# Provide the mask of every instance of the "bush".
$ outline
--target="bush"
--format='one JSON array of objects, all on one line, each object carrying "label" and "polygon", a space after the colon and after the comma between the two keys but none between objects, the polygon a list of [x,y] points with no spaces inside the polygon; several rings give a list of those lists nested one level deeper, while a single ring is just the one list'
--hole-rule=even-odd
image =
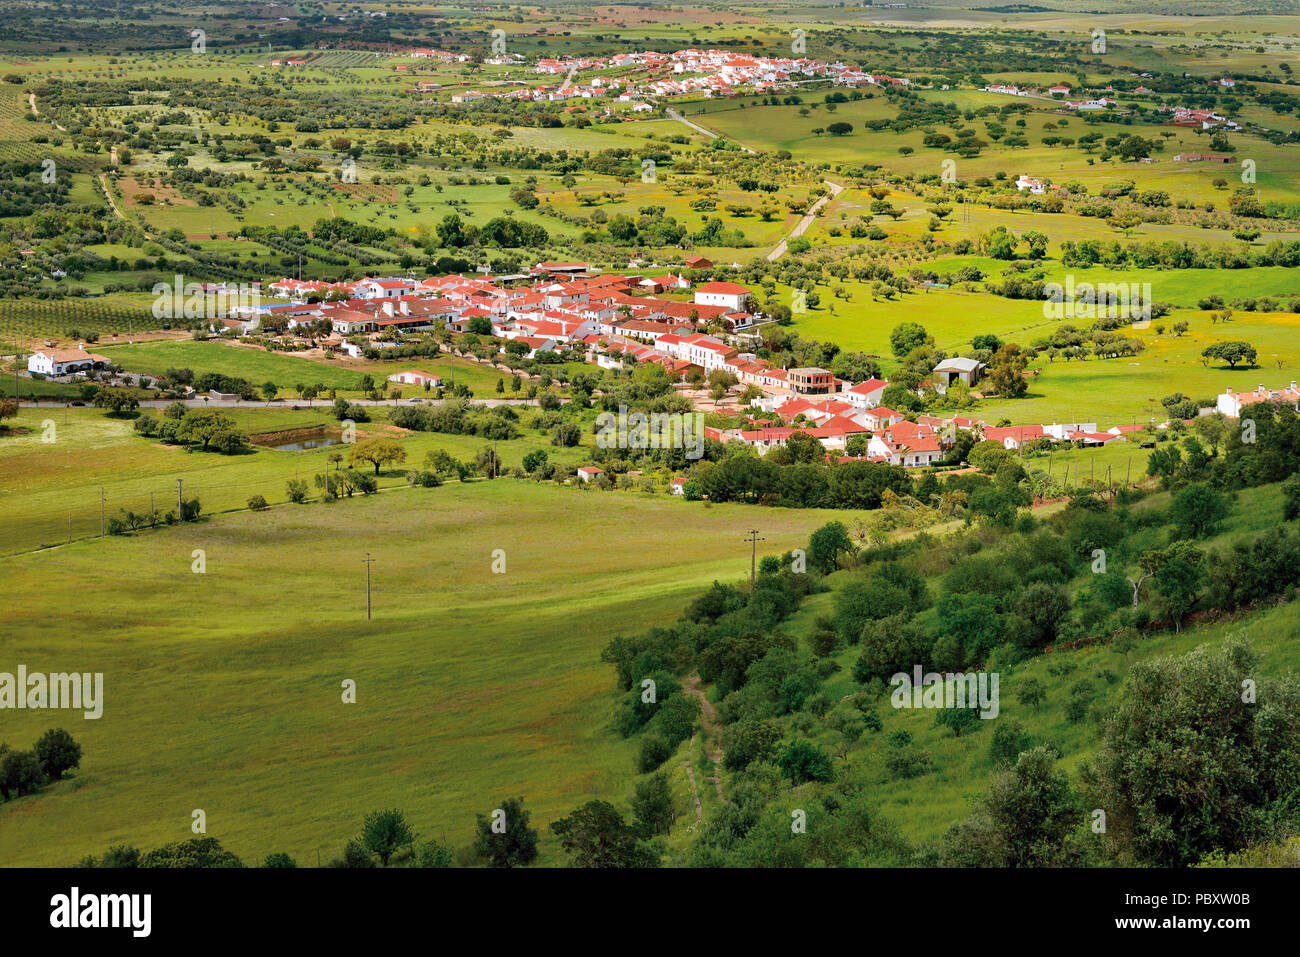
[{"label": "bush", "polygon": [[269,506],[265,498],[261,494],[256,494],[248,499],[247,504],[249,509],[257,511],[266,510]]},{"label": "bush", "polygon": [[308,496],[309,488],[307,481],[294,478],[290,480],[286,483],[286,489],[289,500],[294,503],[299,504],[306,502]]},{"label": "bush", "polygon": [[637,766],[638,772],[643,774],[655,771],[672,755],[672,750],[667,741],[658,735],[648,734],[642,738],[637,758]]},{"label": "bush", "polygon": [[904,747],[891,750],[887,755],[885,761],[888,772],[895,778],[904,779],[916,777],[928,771],[930,763],[929,756],[911,744]]},{"label": "bush", "polygon": [[413,471],[408,473],[407,478],[409,484],[427,488],[433,488],[441,485],[442,481],[435,472],[428,470]]}]

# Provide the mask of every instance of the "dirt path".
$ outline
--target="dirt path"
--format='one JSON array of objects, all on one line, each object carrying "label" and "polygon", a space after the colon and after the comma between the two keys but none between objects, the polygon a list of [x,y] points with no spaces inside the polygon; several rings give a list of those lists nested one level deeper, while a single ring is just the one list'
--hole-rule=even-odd
[{"label": "dirt path", "polygon": [[[689,754],[684,763],[689,780],[691,785],[693,798],[697,817],[697,821],[702,821],[703,815],[701,802],[690,755]],[[690,745],[690,751],[693,755],[696,735],[693,731],[691,738]]]},{"label": "dirt path", "polygon": [[[35,93],[29,93],[28,101],[32,114],[38,117],[41,115],[37,105]],[[66,129],[56,122],[52,121],[52,125],[57,129],[66,133]]]},{"label": "dirt path", "polygon": [[[694,130],[703,134],[712,139],[718,139],[721,134],[686,119],[678,112],[668,107],[666,114],[669,118],[686,125]],[[756,151],[739,143],[742,149],[753,155]]]},{"label": "dirt path", "polygon": [[705,752],[713,763],[713,782],[720,802],[727,803],[721,783],[719,770],[723,757],[723,752],[720,746],[720,736],[716,719],[716,709],[699,687],[701,679],[698,675],[692,675],[686,679],[683,689],[700,703],[701,711],[700,723],[704,734],[704,744]]},{"label": "dirt path", "polygon": [[112,193],[109,188],[107,180],[106,173],[101,172],[99,175],[100,182],[103,187],[105,196],[112,210],[119,219],[126,219],[125,215],[117,205]]}]

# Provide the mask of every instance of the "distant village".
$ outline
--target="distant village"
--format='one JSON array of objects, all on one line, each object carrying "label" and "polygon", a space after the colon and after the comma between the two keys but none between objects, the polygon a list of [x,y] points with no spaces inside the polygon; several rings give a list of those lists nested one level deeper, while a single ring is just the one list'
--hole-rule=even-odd
[{"label": "distant village", "polygon": [[[741,91],[764,93],[802,82],[831,80],[835,85],[854,87],[867,85],[908,87],[908,79],[867,72],[858,67],[812,58],[765,57],[720,50],[685,49],[669,54],[650,51],[625,53],[606,58],[539,58],[533,68],[537,74],[566,77],[559,84],[531,86],[519,80],[520,88],[507,91],[458,88],[451,96],[452,103],[469,104],[491,100],[527,100],[537,102],[554,102],[575,99],[609,98],[614,102],[634,103],[634,110],[650,111],[655,108],[642,100],[700,93],[706,97],[739,95]],[[462,62],[468,57],[437,50],[418,50],[409,55],[447,63]],[[523,59],[505,54],[484,59],[488,65],[525,66]],[[582,83],[570,83],[569,78],[578,71],[617,71],[611,76],[594,76]],[[439,81],[416,81],[415,92],[431,93],[443,89]],[[293,65],[295,60],[272,61],[272,65]],[[641,72],[635,77],[626,74],[630,68]]]}]

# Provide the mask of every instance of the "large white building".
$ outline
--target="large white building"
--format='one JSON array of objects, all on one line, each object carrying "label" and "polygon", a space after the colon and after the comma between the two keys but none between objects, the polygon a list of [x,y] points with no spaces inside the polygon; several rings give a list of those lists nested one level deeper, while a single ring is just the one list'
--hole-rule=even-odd
[{"label": "large white building", "polygon": [[694,302],[698,305],[722,306],[732,311],[741,312],[746,310],[749,297],[752,293],[747,288],[735,283],[714,281],[702,285],[695,291]]}]

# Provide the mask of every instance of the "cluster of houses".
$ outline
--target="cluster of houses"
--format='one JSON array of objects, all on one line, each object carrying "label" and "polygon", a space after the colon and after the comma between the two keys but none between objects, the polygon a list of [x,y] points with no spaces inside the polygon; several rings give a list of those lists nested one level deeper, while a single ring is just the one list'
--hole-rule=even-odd
[{"label": "cluster of houses", "polygon": [[958,431],[970,432],[979,441],[997,441],[1010,451],[1038,441],[1077,443],[1087,447],[1098,447],[1119,441],[1127,441],[1129,434],[1143,430],[1143,425],[1116,426],[1101,432],[1096,423],[1077,423],[999,427],[974,418],[919,415],[911,422],[903,413],[879,404],[888,381],[873,379],[824,397],[796,395],[759,402],[780,417],[782,425],[751,419],[752,428],[706,429],[706,438],[744,443],[763,453],[784,444],[797,432],[817,438],[831,454],[844,452],[856,436],[866,437],[864,451],[857,456],[837,455],[839,461],[862,459],[911,468],[930,466],[945,459],[956,442]]},{"label": "cluster of houses", "polygon": [[[1023,97],[1049,95],[1055,98],[1063,98],[1063,105],[1069,110],[1075,112],[1089,112],[1114,109],[1118,105],[1113,87],[1108,86],[1085,99],[1068,99],[1071,88],[1063,84],[1051,87],[1044,91],[1034,88],[1022,88],[1014,85],[992,84],[984,87],[984,92]],[[1163,105],[1156,108],[1158,112],[1171,114],[1170,121],[1177,126],[1207,130],[1221,127],[1232,131],[1240,128],[1236,122],[1210,109],[1197,109],[1180,105]],[[1224,78],[1210,83],[1231,88],[1235,83],[1230,79]],[[1133,95],[1144,95],[1154,92],[1144,86],[1139,86],[1133,91]]]},{"label": "cluster of houses", "polygon": [[[538,263],[528,274],[503,277],[451,276],[422,279],[400,277],[370,278],[351,283],[325,283],[284,278],[268,285],[270,294],[297,300],[286,304],[252,307],[213,322],[213,329],[228,328],[244,335],[257,329],[265,318],[283,319],[287,330],[327,319],[334,334],[324,345],[358,356],[362,347],[344,340],[368,335],[378,348],[394,337],[385,333],[419,332],[445,328],[456,333],[468,331],[473,320],[484,320],[495,337],[523,342],[526,358],[579,345],[603,367],[622,366],[629,357],[663,362],[669,370],[684,373],[693,363],[709,371],[717,366],[702,353],[676,341],[710,324],[733,333],[751,327],[758,317],[750,311],[751,290],[734,282],[709,281],[696,287],[681,274],[634,276],[590,273],[585,262]],[[663,298],[659,294],[692,292],[693,301]],[[692,268],[712,265],[708,260],[692,256]]]},{"label": "cluster of houses", "polygon": [[[908,79],[867,72],[858,67],[806,57],[793,58],[760,56],[713,49],[684,49],[673,53],[631,52],[607,58],[540,58],[533,69],[541,75],[565,75],[577,71],[636,68],[648,71],[643,83],[635,83],[630,76],[617,77],[595,76],[584,85],[566,83],[557,87],[526,87],[507,91],[459,90],[451,97],[453,103],[465,104],[514,99],[542,102],[618,95],[618,102],[635,102],[634,110],[651,111],[652,105],[638,101],[645,96],[669,97],[702,92],[706,96],[734,96],[740,91],[765,92],[798,82],[819,79],[845,86],[870,85],[908,87]],[[516,57],[484,60],[488,63],[518,64]],[[416,88],[425,93],[438,88],[438,84],[421,82]]]},{"label": "cluster of houses", "polygon": [[1179,105],[1177,106],[1162,106],[1158,108],[1159,112],[1172,114],[1171,121],[1176,126],[1205,130],[1220,128],[1231,130],[1238,130],[1240,125],[1213,110],[1203,109],[1195,109]]},{"label": "cluster of houses", "polygon": [[448,64],[469,62],[473,58],[468,54],[460,54],[434,49],[418,49],[408,54],[414,58],[431,59]]}]

